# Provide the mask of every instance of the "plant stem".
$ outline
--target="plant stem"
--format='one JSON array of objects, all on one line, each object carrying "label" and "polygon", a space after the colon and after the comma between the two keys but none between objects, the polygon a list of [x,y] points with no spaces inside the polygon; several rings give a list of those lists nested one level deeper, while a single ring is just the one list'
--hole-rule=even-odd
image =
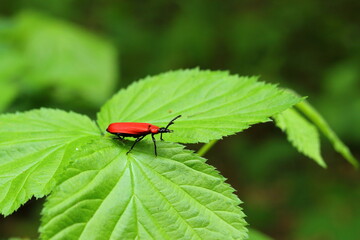
[{"label": "plant stem", "polygon": [[204,156],[212,147],[218,140],[213,140],[203,145],[199,151],[196,153],[200,156]]}]

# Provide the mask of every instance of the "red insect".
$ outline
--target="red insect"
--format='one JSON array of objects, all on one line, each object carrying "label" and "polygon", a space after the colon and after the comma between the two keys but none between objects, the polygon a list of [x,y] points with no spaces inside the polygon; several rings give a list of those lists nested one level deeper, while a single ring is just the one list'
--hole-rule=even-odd
[{"label": "red insect", "polygon": [[126,137],[131,137],[136,138],[136,139],[129,151],[128,150],[127,154],[133,149],[136,144],[149,134],[151,134],[154,143],[155,155],[157,156],[156,140],[155,139],[154,135],[161,133],[160,138],[163,142],[162,134],[164,133],[168,133],[173,132],[173,130],[169,130],[168,127],[173,124],[175,120],[182,116],[180,115],[170,121],[166,127],[160,127],[147,123],[129,122],[125,122],[111,123],[106,130],[106,131],[119,137],[119,139],[123,139]]}]

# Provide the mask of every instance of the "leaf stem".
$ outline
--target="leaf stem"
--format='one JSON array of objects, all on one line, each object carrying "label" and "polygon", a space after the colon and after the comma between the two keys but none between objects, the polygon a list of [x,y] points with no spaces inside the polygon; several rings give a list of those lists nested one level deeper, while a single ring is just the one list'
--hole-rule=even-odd
[{"label": "leaf stem", "polygon": [[196,153],[200,156],[204,156],[213,146],[218,140],[211,140],[211,141],[203,145],[199,151]]}]

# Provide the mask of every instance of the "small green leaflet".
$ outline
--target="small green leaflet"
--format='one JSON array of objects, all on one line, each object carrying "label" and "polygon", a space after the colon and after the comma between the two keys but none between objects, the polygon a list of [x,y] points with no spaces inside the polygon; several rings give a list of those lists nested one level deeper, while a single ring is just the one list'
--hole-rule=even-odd
[{"label": "small green leaflet", "polygon": [[315,126],[309,122],[303,117],[294,109],[290,108],[279,114],[273,116],[274,119],[277,126],[288,135],[288,139],[300,152],[316,161],[321,167],[327,167],[321,155],[320,150],[320,141],[318,132]]},{"label": "small green leaflet", "polygon": [[253,124],[268,121],[271,116],[284,110],[299,102],[300,98],[289,92],[279,89],[274,85],[257,82],[257,77],[240,77],[236,75],[230,75],[226,72],[218,71],[203,71],[195,69],[168,72],[136,82],[126,89],[120,91],[102,107],[98,115],[98,124],[104,131],[110,122],[148,122],[160,126],[165,126],[171,119],[180,114],[182,115],[171,128],[175,133],[164,135],[165,140],[184,143],[206,142],[239,132]]},{"label": "small green leaflet", "polygon": [[174,143],[158,142],[159,154],[157,158],[153,155],[153,147],[150,141],[140,142],[138,147],[127,155],[128,143],[124,149],[123,143],[100,137],[89,145],[84,147],[74,155],[74,162],[62,177],[59,184],[47,200],[43,213],[41,228],[41,239],[82,239],[86,240],[95,239],[227,239],[245,239],[247,235],[245,227],[244,215],[239,207],[240,201],[233,193],[233,189],[224,182],[225,178],[220,175],[214,168],[206,164],[204,159]]},{"label": "small green leaflet", "polygon": [[0,213],[6,215],[11,213],[33,196],[38,197],[42,197],[50,192],[55,183],[55,179],[62,171],[69,161],[69,156],[71,152],[94,136],[99,135],[99,131],[94,123],[88,117],[74,113],[50,109],[42,109],[25,112],[26,113],[6,114],[0,116]]},{"label": "small green leaflet", "polygon": [[357,160],[352,154],[348,147],[344,144],[336,134],[330,127],[323,117],[316,111],[316,109],[311,106],[307,101],[304,101],[297,104],[296,108],[312,121],[323,134],[329,139],[333,146],[335,150],[339,153],[351,164],[358,169],[359,165],[359,164]]}]

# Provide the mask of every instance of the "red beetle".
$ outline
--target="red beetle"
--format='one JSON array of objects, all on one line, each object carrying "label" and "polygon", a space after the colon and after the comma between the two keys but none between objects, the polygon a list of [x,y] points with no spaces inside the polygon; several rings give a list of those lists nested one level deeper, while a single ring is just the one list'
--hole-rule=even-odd
[{"label": "red beetle", "polygon": [[181,117],[181,114],[170,121],[166,127],[160,127],[147,123],[129,122],[125,122],[111,123],[106,130],[106,131],[119,137],[119,139],[124,139],[124,137],[131,137],[136,138],[136,139],[129,151],[126,153],[128,154],[138,142],[142,140],[146,135],[151,134],[154,144],[155,154],[157,157],[156,141],[154,135],[160,133],[160,138],[163,142],[162,134],[165,133],[169,133],[174,131],[167,129],[170,125],[174,124],[174,121],[180,117]]}]

